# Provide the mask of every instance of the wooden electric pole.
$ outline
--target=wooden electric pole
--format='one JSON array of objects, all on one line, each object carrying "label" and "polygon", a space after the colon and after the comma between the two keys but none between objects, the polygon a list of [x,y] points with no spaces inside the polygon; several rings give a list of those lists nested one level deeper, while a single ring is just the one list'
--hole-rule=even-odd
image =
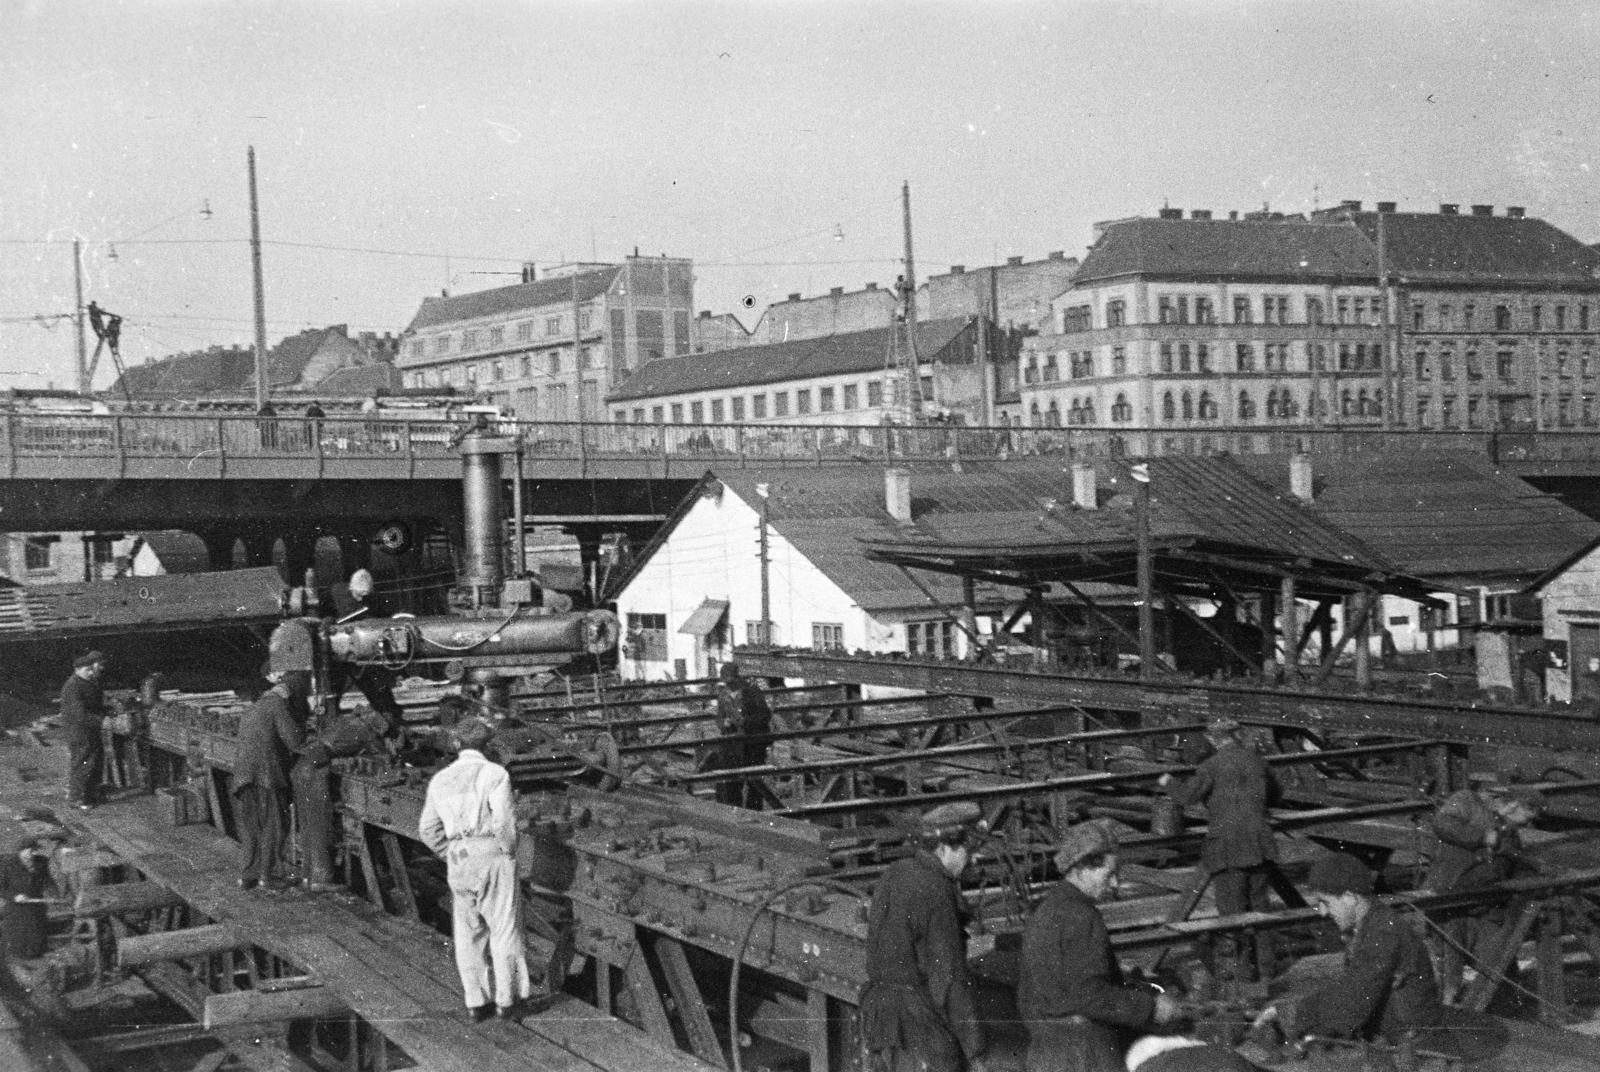
[{"label": "wooden electric pole", "polygon": [[73,245],[74,277],[75,283],[76,372],[77,390],[80,395],[90,395],[92,388],[88,374],[85,329],[85,309],[83,291],[81,241],[74,238]]},{"label": "wooden electric pole", "polygon": [[266,405],[269,395],[266,334],[258,201],[254,150],[252,145],[248,150],[248,167],[253,285],[256,368],[255,400],[258,411]]},{"label": "wooden electric pole", "polygon": [[756,489],[762,500],[759,531],[760,596],[761,608],[761,648],[768,651],[772,646],[770,606],[770,584],[769,523],[769,494],[768,485],[762,484]]},{"label": "wooden electric pole", "polygon": [[905,351],[908,380],[906,398],[911,411],[909,424],[922,419],[922,403],[920,363],[916,348],[916,288],[913,249],[909,181],[904,181],[902,189],[904,245],[904,303]]}]

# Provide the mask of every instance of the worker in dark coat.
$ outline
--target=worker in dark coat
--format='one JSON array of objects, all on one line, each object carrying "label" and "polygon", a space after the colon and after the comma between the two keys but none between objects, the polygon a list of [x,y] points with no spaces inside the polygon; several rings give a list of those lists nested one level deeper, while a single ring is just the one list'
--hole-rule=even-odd
[{"label": "worker in dark coat", "polygon": [[[1258,754],[1238,737],[1239,724],[1223,717],[1208,724],[1206,736],[1216,751],[1199,765],[1193,777],[1182,783],[1165,774],[1159,781],[1181,807],[1205,805],[1208,827],[1202,850],[1202,865],[1210,876],[1219,916],[1266,910],[1270,871],[1278,857],[1267,809],[1282,796],[1277,779]],[[1225,938],[1217,940],[1217,968],[1249,979],[1258,965],[1268,975],[1272,970],[1269,940],[1263,937],[1261,950],[1252,950],[1250,936],[1239,939]]]},{"label": "worker in dark coat", "polygon": [[[702,769],[715,770],[762,765],[768,762],[770,743],[760,738],[770,733],[772,726],[772,711],[759,687],[741,675],[733,663],[725,663],[719,669],[719,681],[715,698],[721,738],[702,763]],[[752,778],[717,782],[716,797],[719,802],[758,809],[762,803],[760,790]]]},{"label": "worker in dark coat", "polygon": [[[328,687],[323,699],[323,718],[330,723],[338,718],[342,696],[349,684],[354,683],[373,709],[398,724],[401,718],[401,709],[392,691],[397,675],[385,666],[369,664],[355,665],[333,661],[328,668]],[[367,569],[357,569],[347,584],[334,586],[330,593],[335,622],[343,622],[371,618],[387,618],[393,616],[393,607],[376,591],[372,574]]]},{"label": "worker in dark coat", "polygon": [[91,651],[74,658],[72,675],[66,680],[60,695],[60,723],[69,752],[67,797],[69,804],[86,811],[98,802],[101,789],[100,780],[104,759],[102,725],[107,713],[100,681],[106,659],[99,651]]},{"label": "worker in dark coat", "polygon": [[48,922],[47,917],[50,849],[38,840],[28,837],[15,845],[11,854],[0,860],[0,935],[6,955],[14,959],[33,959],[47,952]]},{"label": "worker in dark coat", "polygon": [[1180,1006],[1169,995],[1126,985],[1097,904],[1118,888],[1117,841],[1110,827],[1095,820],[1070,829],[1063,838],[1054,861],[1063,878],[1035,909],[1023,932],[1018,1004],[1030,1036],[1025,1064],[1026,1072],[1120,1072],[1130,1035],[1177,1020]]},{"label": "worker in dark coat", "polygon": [[1422,1035],[1440,1026],[1444,1013],[1429,953],[1414,927],[1397,909],[1374,900],[1372,872],[1353,856],[1335,852],[1316,859],[1308,877],[1308,902],[1337,925],[1347,940],[1343,969],[1331,982],[1302,998],[1282,1000],[1268,1007],[1257,1020],[1258,1024],[1276,1020],[1287,1037],[1296,1040],[1309,1035],[1368,1038],[1380,1037],[1391,1044],[1420,1035],[1431,1050],[1446,1044],[1442,1032]]},{"label": "worker in dark coat", "polygon": [[[1424,886],[1431,893],[1452,893],[1483,889],[1516,877],[1521,872],[1534,868],[1524,859],[1520,831],[1534,820],[1543,808],[1543,797],[1535,791],[1505,787],[1481,793],[1467,787],[1450,795],[1436,808],[1431,825],[1437,841]],[[1454,912],[1434,921],[1439,931],[1433,943],[1443,1001],[1451,1005],[1461,990],[1465,958],[1480,956],[1495,945],[1504,922],[1504,906],[1487,906]]]},{"label": "worker in dark coat", "polygon": [[310,669],[269,668],[269,677],[274,683],[241,719],[233,775],[233,793],[242,860],[239,886],[247,890],[259,887],[272,891],[286,886],[282,865],[292,756],[303,740],[312,677]]},{"label": "worker in dark coat", "polygon": [[308,890],[318,892],[337,888],[332,869],[332,855],[335,837],[335,820],[329,770],[332,759],[382,751],[384,743],[398,731],[398,723],[379,711],[357,711],[340,717],[313,734],[308,734],[298,749],[291,774],[297,821],[298,844],[303,868],[302,881]]},{"label": "worker in dark coat", "polygon": [[921,818],[918,853],[894,862],[877,881],[869,911],[866,962],[867,982],[860,1001],[862,1039],[873,1060],[874,1072],[956,1072],[977,1066],[985,1047],[985,1035],[975,1009],[966,959],[966,911],[957,880],[970,861],[972,845],[981,834],[979,809],[972,803],[954,803],[935,808]]}]

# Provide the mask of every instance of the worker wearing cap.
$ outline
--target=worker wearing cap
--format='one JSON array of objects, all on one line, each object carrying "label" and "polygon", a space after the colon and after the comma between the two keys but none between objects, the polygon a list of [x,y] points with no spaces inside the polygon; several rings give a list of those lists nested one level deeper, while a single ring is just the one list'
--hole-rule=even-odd
[{"label": "worker wearing cap", "polygon": [[69,804],[86,811],[98,802],[101,789],[100,780],[104,759],[102,727],[106,714],[102,689],[99,682],[105,663],[104,654],[91,650],[74,658],[73,670],[60,692],[60,723],[68,750],[68,775],[67,796]]},{"label": "worker wearing cap", "polygon": [[298,749],[291,774],[297,819],[298,844],[303,868],[302,880],[308,890],[315,892],[336,888],[332,868],[332,853],[335,835],[331,780],[329,770],[333,758],[381,751],[385,740],[391,740],[399,725],[385,714],[374,710],[353,712],[339,717],[314,734],[309,734]]},{"label": "worker wearing cap", "polygon": [[[1543,797],[1534,790],[1496,787],[1480,792],[1466,787],[1451,794],[1436,808],[1431,825],[1437,841],[1423,888],[1433,893],[1451,893],[1482,889],[1512,878],[1530,866],[1523,858],[1520,831],[1534,820],[1543,808]],[[1437,921],[1439,933],[1433,944],[1444,1003],[1452,1003],[1462,986],[1465,956],[1482,954],[1498,938],[1503,920],[1503,907],[1491,906],[1453,913]]]},{"label": "worker wearing cap", "polygon": [[295,666],[278,652],[273,652],[266,671],[272,685],[240,720],[233,774],[233,793],[236,820],[241,846],[242,866],[238,883],[241,889],[281,890],[287,883],[282,870],[292,755],[303,741],[304,727],[309,717],[308,701],[312,682],[311,669]]},{"label": "worker wearing cap", "polygon": [[1017,1000],[1030,1037],[1025,1064],[1026,1072],[1117,1072],[1122,1069],[1128,1035],[1177,1020],[1180,1006],[1167,994],[1126,986],[1097,903],[1114,893],[1118,882],[1118,845],[1113,831],[1101,820],[1074,826],[1062,839],[1054,860],[1063,878],[1035,909],[1024,930]]},{"label": "worker wearing cap", "polygon": [[[1206,806],[1207,830],[1202,849],[1202,865],[1210,876],[1219,916],[1266,910],[1269,873],[1278,856],[1267,808],[1281,796],[1281,785],[1259,755],[1238,737],[1239,723],[1225,717],[1210,721],[1205,735],[1216,751],[1199,765],[1192,778],[1181,782],[1166,773],[1158,780],[1180,807]],[[1257,958],[1251,955],[1251,938],[1247,935],[1238,941],[1226,939],[1218,941],[1218,967],[1241,969],[1245,978],[1253,976]],[[1261,967],[1270,971],[1266,949],[1260,950]]]},{"label": "worker wearing cap", "polygon": [[446,859],[452,904],[455,957],[471,1019],[478,1023],[494,1015],[510,1017],[516,1004],[530,996],[531,988],[525,957],[515,857],[517,830],[510,779],[505,768],[487,759],[482,752],[495,732],[485,720],[473,718],[459,722],[452,734],[460,752],[457,759],[430,779],[419,825],[420,839],[437,855]]},{"label": "worker wearing cap", "polygon": [[[1373,874],[1361,861],[1345,853],[1331,853],[1318,858],[1309,870],[1307,899],[1321,915],[1334,921],[1347,940],[1343,969],[1336,978],[1303,998],[1279,1001],[1260,1014],[1257,1023],[1277,1020],[1286,1036],[1294,1040],[1308,1035],[1374,1037],[1396,1044],[1408,1035],[1439,1026],[1444,1014],[1430,957],[1416,930],[1396,909],[1373,899]],[[1429,1038],[1430,1047],[1437,1048],[1438,1039]]]},{"label": "worker wearing cap", "polygon": [[986,1039],[974,1005],[966,957],[966,912],[957,880],[970,862],[972,841],[981,833],[979,807],[967,801],[940,806],[925,814],[919,824],[919,851],[892,864],[877,881],[869,910],[866,963],[867,982],[860,999],[862,1039],[879,1072],[959,1072],[981,1059]]},{"label": "worker wearing cap", "polygon": [[11,854],[0,860],[0,940],[5,954],[14,959],[29,959],[41,956],[47,951],[48,920],[46,891],[50,880],[48,867],[51,851],[37,838],[24,838],[15,845]]},{"label": "worker wearing cap", "polygon": [[[328,666],[327,689],[323,699],[324,719],[331,721],[338,718],[342,696],[349,684],[354,683],[372,708],[397,723],[401,720],[401,710],[393,692],[396,674],[382,665],[333,662]],[[347,585],[334,585],[330,593],[335,623],[370,618],[386,618],[392,616],[392,608],[376,593],[374,580],[369,570],[362,568],[353,572]]]},{"label": "worker wearing cap", "polygon": [[[771,732],[772,712],[759,687],[741,675],[734,663],[725,663],[720,667],[716,698],[717,715],[722,736],[703,768],[709,770],[762,765],[768,762],[770,743],[760,739]],[[716,797],[719,802],[758,809],[762,802],[759,790],[752,779],[740,779],[717,782]]]}]

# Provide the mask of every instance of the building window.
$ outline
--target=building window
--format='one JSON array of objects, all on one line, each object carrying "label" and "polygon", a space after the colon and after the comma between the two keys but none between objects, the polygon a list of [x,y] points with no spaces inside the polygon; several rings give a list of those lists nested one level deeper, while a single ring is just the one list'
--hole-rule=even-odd
[{"label": "building window", "polygon": [[695,401],[690,404],[690,421],[694,424],[700,424],[704,423],[704,403],[701,401]]},{"label": "building window", "polygon": [[495,360],[491,366],[493,382],[502,382],[505,378],[505,365],[503,360]]},{"label": "building window", "polygon": [[925,655],[935,657],[954,657],[958,654],[956,646],[956,627],[952,620],[941,620],[906,623],[907,653],[911,655]]},{"label": "building window", "polygon": [[1253,345],[1244,341],[1236,344],[1236,363],[1237,371],[1244,373],[1250,373],[1255,371],[1256,365]]},{"label": "building window", "polygon": [[1499,379],[1503,381],[1511,381],[1514,377],[1514,352],[1509,350],[1502,350],[1497,353],[1497,374]]},{"label": "building window", "polygon": [[529,341],[532,337],[532,331],[533,325],[531,321],[518,322],[516,337],[519,342],[524,342]]},{"label": "building window", "polygon": [[476,329],[463,331],[461,339],[461,352],[471,352],[480,349],[480,333]]},{"label": "building window", "polygon": [[1308,324],[1317,325],[1323,323],[1324,313],[1323,304],[1320,298],[1308,295],[1306,299],[1306,320]]},{"label": "building window", "polygon": [[731,398],[731,419],[735,422],[742,422],[745,418],[745,399],[742,395]]},{"label": "building window", "polygon": [[1424,327],[1424,315],[1425,307],[1422,302],[1413,302],[1411,308],[1413,330],[1421,331]]},{"label": "building window", "polygon": [[665,407],[658,405],[651,408],[651,417],[652,423],[659,425],[665,423]]},{"label": "building window", "polygon": [[1049,403],[1046,413],[1045,423],[1046,427],[1053,428],[1057,428],[1061,426],[1060,408],[1057,400],[1052,399]]},{"label": "building window", "polygon": [[1200,324],[1212,324],[1216,322],[1214,305],[1211,298],[1198,295],[1195,299],[1195,323]]},{"label": "building window", "polygon": [[667,636],[666,614],[629,613],[627,631],[623,643],[623,654],[636,661],[647,662],[665,662],[667,658]]},{"label": "building window", "polygon": [[789,415],[789,396],[787,392],[774,392],[773,415],[776,417],[785,417]]},{"label": "building window", "polygon": [[1196,371],[1202,374],[1208,374],[1212,371],[1210,364],[1209,345],[1206,343],[1196,343]]},{"label": "building window", "polygon": [[1350,309],[1350,298],[1341,296],[1336,299],[1336,322],[1341,325],[1349,323]]},{"label": "building window", "polygon": [[1218,418],[1219,410],[1217,405],[1209,391],[1201,391],[1198,406],[1198,415],[1200,420],[1214,420]]},{"label": "building window", "polygon": [[1264,313],[1264,323],[1288,324],[1289,320],[1289,302],[1287,296],[1269,296],[1263,299]]},{"label": "building window", "polygon": [[854,410],[858,408],[858,386],[855,384],[848,384],[843,386],[842,393],[842,409],[848,411]]},{"label": "building window", "polygon": [[1168,391],[1163,394],[1162,409],[1162,416],[1164,420],[1171,421],[1176,419],[1176,410],[1173,393]]},{"label": "building window", "polygon": [[494,327],[489,329],[489,345],[491,348],[500,346],[504,344],[504,327]]},{"label": "building window", "polygon": [[1470,381],[1479,381],[1483,378],[1482,365],[1477,351],[1473,349],[1467,351],[1465,357],[1465,369],[1466,379]]},{"label": "building window", "polygon": [[1059,370],[1057,362],[1057,356],[1054,352],[1047,355],[1045,364],[1043,370],[1042,378],[1043,382],[1054,382],[1059,380]]},{"label": "building window", "polygon": [[1531,307],[1531,327],[1533,331],[1539,331],[1543,329],[1543,305],[1535,303]]},{"label": "building window", "polygon": [[844,646],[842,623],[812,623],[812,639],[813,649],[818,651],[843,650]]},{"label": "building window", "polygon": [[549,316],[545,318],[545,329],[544,333],[547,337],[560,335],[561,331],[561,317],[557,315],[555,316]]},{"label": "building window", "polygon": [[593,310],[588,308],[580,309],[579,318],[579,330],[582,332],[590,331],[592,327],[593,315]]},{"label": "building window", "polygon": [[1265,415],[1268,420],[1276,419],[1280,417],[1279,391],[1275,388],[1271,388],[1268,392],[1266,399]]},{"label": "building window", "polygon": [[751,397],[752,415],[752,419],[760,420],[766,418],[767,414],[767,396],[764,394],[758,394]]},{"label": "building window", "polygon": [[1240,391],[1237,402],[1237,419],[1241,421],[1250,421],[1256,418],[1256,406],[1248,391]]},{"label": "building window", "polygon": [[1475,330],[1475,304],[1470,302],[1463,303],[1463,330],[1470,332]]},{"label": "building window", "polygon": [[1171,298],[1166,296],[1160,296],[1158,300],[1158,324],[1168,324],[1176,322],[1176,314]]},{"label": "building window", "polygon": [[1123,326],[1126,322],[1126,304],[1124,300],[1119,299],[1108,302],[1106,308],[1106,321],[1107,327],[1114,327]]},{"label": "building window", "polygon": [[716,399],[711,401],[710,410],[711,423],[719,424],[724,422],[724,401],[720,399]]},{"label": "building window", "polygon": [[1087,305],[1071,306],[1064,310],[1063,317],[1063,333],[1076,333],[1091,330],[1091,307]]},{"label": "building window", "polygon": [[1481,421],[1480,404],[1480,400],[1476,398],[1469,398],[1467,402],[1467,426],[1470,428],[1476,428],[1480,426]]},{"label": "building window", "polygon": [[746,620],[746,644],[751,645],[764,645],[768,643],[766,632],[766,623]]},{"label": "building window", "polygon": [[645,423],[646,410],[642,407],[635,407],[632,412],[632,417],[633,423],[638,424]]},{"label": "building window", "polygon": [[627,411],[623,409],[614,411],[614,423],[621,424],[625,424],[627,421]]},{"label": "building window", "polygon": [[1185,373],[1192,371],[1192,357],[1190,344],[1181,342],[1178,346],[1178,371]]},{"label": "building window", "polygon": [[1430,400],[1427,396],[1417,397],[1416,403],[1415,416],[1416,427],[1420,428],[1424,428],[1428,426],[1429,416]]},{"label": "building window", "polygon": [[1567,312],[1567,306],[1557,304],[1554,308],[1554,326],[1555,330],[1560,331],[1566,330]]},{"label": "building window", "polygon": [[1233,322],[1237,324],[1247,324],[1252,322],[1251,304],[1249,297],[1244,295],[1236,295],[1233,300]]},{"label": "building window", "polygon": [[1184,390],[1181,395],[1181,401],[1182,415],[1185,420],[1192,420],[1194,417],[1194,408],[1193,399],[1190,391]]},{"label": "building window", "polygon": [[434,343],[434,350],[435,354],[446,354],[450,352],[450,335],[440,335],[435,338]]},{"label": "building window", "polygon": [[1587,304],[1583,304],[1578,307],[1579,330],[1588,331],[1590,326],[1590,308]]},{"label": "building window", "polygon": [[800,389],[795,392],[795,409],[796,415],[808,415],[812,410],[812,399],[810,389]]},{"label": "building window", "polygon": [[1446,428],[1455,427],[1456,418],[1455,413],[1455,398],[1445,397],[1441,402],[1441,427]]},{"label": "building window", "polygon": [[1159,347],[1159,353],[1160,371],[1164,373],[1170,373],[1174,371],[1173,356],[1173,348],[1171,343],[1161,343]]},{"label": "building window", "polygon": [[1112,375],[1122,375],[1126,373],[1127,369],[1126,352],[1124,346],[1115,346],[1112,350]]},{"label": "building window", "polygon": [[883,386],[881,381],[874,380],[867,383],[867,403],[868,407],[880,407],[883,403]]},{"label": "building window", "polygon": [[1440,380],[1451,381],[1455,379],[1454,366],[1454,354],[1449,350],[1445,350],[1440,353],[1439,361],[1440,373]]},{"label": "building window", "polygon": [[422,339],[412,339],[408,344],[408,353],[413,357],[418,358],[426,356],[426,340]]},{"label": "building window", "polygon": [[675,403],[670,406],[671,412],[672,423],[677,424],[682,424],[684,416],[684,408],[682,403]]},{"label": "building window", "polygon": [[1125,393],[1118,393],[1111,409],[1111,421],[1120,423],[1131,421],[1133,416],[1132,408]]},{"label": "building window", "polygon": [[29,571],[41,571],[53,569],[53,557],[52,546],[60,539],[54,535],[48,536],[27,536],[24,541],[24,568]]},{"label": "building window", "polygon": [[1497,304],[1495,308],[1495,331],[1507,331],[1512,330],[1512,313],[1508,304]]}]

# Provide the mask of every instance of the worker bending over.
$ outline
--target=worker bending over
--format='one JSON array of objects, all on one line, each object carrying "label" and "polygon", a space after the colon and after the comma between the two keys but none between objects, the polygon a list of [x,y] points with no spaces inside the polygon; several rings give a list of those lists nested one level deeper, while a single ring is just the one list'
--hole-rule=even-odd
[{"label": "worker bending over", "polygon": [[1181,1008],[1170,995],[1125,984],[1097,903],[1111,895],[1118,887],[1118,846],[1113,831],[1100,820],[1074,826],[1063,838],[1054,860],[1063,878],[1036,908],[1024,929],[1018,1003],[1030,1037],[1025,1063],[1026,1072],[1121,1072],[1131,1034],[1177,1020]]},{"label": "worker bending over", "polygon": [[482,719],[472,718],[459,723],[452,734],[459,750],[458,758],[430,780],[419,825],[420,839],[437,855],[446,859],[452,904],[455,957],[469,1011],[474,1022],[482,1022],[491,1016],[510,1017],[517,1003],[532,995],[525,955],[515,857],[517,830],[509,775],[503,767],[487,759],[480,750],[492,739],[493,729]]},{"label": "worker bending over", "polygon": [[332,759],[379,751],[398,729],[398,724],[385,714],[374,710],[341,715],[314,735],[309,735],[299,749],[291,774],[297,816],[299,848],[304,872],[302,880],[307,889],[314,892],[336,889],[331,861],[336,830],[329,769]]},{"label": "worker bending over", "polygon": [[[1380,1037],[1391,1044],[1440,1026],[1444,1013],[1431,961],[1420,936],[1398,910],[1373,899],[1373,875],[1361,861],[1345,853],[1332,853],[1316,859],[1310,871],[1308,899],[1321,915],[1332,920],[1347,940],[1343,970],[1327,984],[1302,998],[1281,1000],[1264,1010],[1256,1023],[1277,1021],[1286,1037],[1294,1041],[1308,1035],[1367,1038]],[[1443,1042],[1442,1034],[1425,1040],[1436,1050]]]},{"label": "worker bending over", "polygon": [[[342,696],[350,683],[355,684],[372,708],[398,723],[403,715],[393,690],[397,675],[393,670],[377,664],[348,664],[336,661],[329,664],[327,672],[327,690],[323,698],[324,718],[330,720],[338,718]],[[367,569],[357,569],[347,584],[334,586],[329,594],[335,623],[393,616],[393,607],[376,592],[372,574]]]},{"label": "worker bending over", "polygon": [[956,1072],[975,1067],[985,1048],[985,1035],[974,1006],[966,955],[966,911],[957,880],[970,862],[971,846],[980,834],[978,805],[964,802],[942,805],[921,816],[918,853],[892,863],[876,884],[869,910],[866,961],[867,983],[861,994],[862,1039],[873,1060],[872,1072]]}]

